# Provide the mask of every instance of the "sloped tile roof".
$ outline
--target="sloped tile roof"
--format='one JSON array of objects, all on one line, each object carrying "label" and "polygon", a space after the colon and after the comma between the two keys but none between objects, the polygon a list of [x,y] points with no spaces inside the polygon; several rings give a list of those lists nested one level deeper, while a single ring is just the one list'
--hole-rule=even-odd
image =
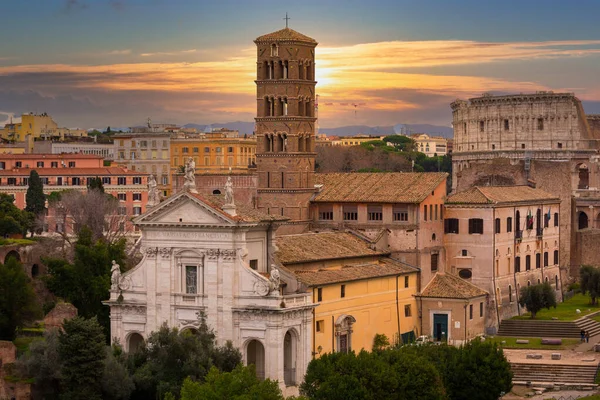
[{"label": "sloped tile roof", "polygon": [[278,248],[276,255],[279,261],[283,264],[290,264],[323,260],[381,255],[386,253],[374,250],[370,248],[367,242],[349,233],[343,232],[323,232],[319,233],[310,233],[280,236],[276,238],[276,244]]},{"label": "sloped tile roof", "polygon": [[314,271],[294,271],[299,280],[309,286],[317,286],[358,280],[396,275],[410,273],[415,273],[419,270],[408,265],[389,258],[380,258],[379,260],[364,264],[345,265],[336,269],[325,269]]},{"label": "sloped tile roof", "polygon": [[317,44],[316,40],[289,28],[285,28],[280,30],[267,34],[261,36],[255,39],[255,43],[258,42],[287,41],[296,41]]},{"label": "sloped tile roof", "polygon": [[194,197],[208,205],[226,217],[235,220],[245,222],[257,222],[280,221],[286,221],[290,219],[280,215],[272,215],[264,213],[245,204],[235,204],[236,212],[236,216],[234,217],[229,214],[222,208],[225,203],[225,195],[216,195],[204,196],[197,194],[189,193],[190,196]]},{"label": "sloped tile roof", "polygon": [[457,193],[448,197],[445,204],[496,204],[535,201],[545,201],[554,200],[559,201],[559,198],[540,189],[533,188],[523,185],[521,186],[497,186],[473,187],[465,191]]},{"label": "sloped tile roof", "polygon": [[447,178],[448,173],[329,173],[325,174],[315,174],[315,184],[322,184],[322,190],[315,196],[314,202],[361,202],[384,203],[419,203],[426,199],[429,194]]},{"label": "sloped tile roof", "polygon": [[466,299],[487,295],[488,292],[457,276],[452,274],[440,273],[438,272],[423,290],[418,296],[421,297],[441,298]]}]

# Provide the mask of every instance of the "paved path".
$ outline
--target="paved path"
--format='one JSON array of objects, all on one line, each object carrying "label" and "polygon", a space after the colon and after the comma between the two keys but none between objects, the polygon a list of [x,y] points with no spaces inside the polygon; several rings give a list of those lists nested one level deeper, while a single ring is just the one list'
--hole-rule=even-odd
[{"label": "paved path", "polygon": [[[600,353],[596,353],[585,351],[580,351],[576,349],[572,350],[568,350],[564,349],[560,350],[521,349],[520,349],[504,349],[504,353],[509,361],[513,363],[547,364],[568,365],[580,365],[584,363],[587,365],[596,365],[600,364]],[[525,355],[533,353],[538,354],[542,354],[542,359],[527,359]],[[561,353],[561,360],[551,360],[551,353]],[[589,343],[580,344],[581,347]],[[589,345],[592,346],[591,339]]]},{"label": "paved path", "polygon": [[600,335],[595,335],[597,336],[591,336],[589,340],[589,342],[585,342],[581,343],[575,347],[575,351],[580,352],[584,352],[593,351],[593,348],[595,344],[600,343]]}]

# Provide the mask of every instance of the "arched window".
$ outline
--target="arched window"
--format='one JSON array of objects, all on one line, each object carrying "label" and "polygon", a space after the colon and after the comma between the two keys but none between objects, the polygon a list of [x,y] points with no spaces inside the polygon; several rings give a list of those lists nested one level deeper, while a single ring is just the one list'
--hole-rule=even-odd
[{"label": "arched window", "polygon": [[143,345],[144,341],[143,337],[138,333],[133,332],[135,333],[131,333],[128,339],[128,352],[130,353],[134,353],[140,350]]},{"label": "arched window", "polygon": [[38,264],[33,264],[31,270],[31,275],[33,279],[39,275],[39,268]]},{"label": "arched window", "polygon": [[507,217],[506,223],[507,227],[507,232],[512,232],[512,217]]},{"label": "arched window", "polygon": [[495,221],[495,234],[499,234],[501,231],[501,225],[500,218],[496,218]]},{"label": "arched window", "polygon": [[578,167],[578,179],[579,177],[578,185],[578,189],[588,189],[589,187],[589,170],[586,164],[580,164]]},{"label": "arched window", "polygon": [[578,229],[580,229],[580,230],[588,228],[589,223],[587,214],[586,213],[581,211],[578,216]]},{"label": "arched window", "polygon": [[336,347],[337,352],[346,352],[351,351],[352,327],[356,320],[353,316],[344,314],[337,318],[335,325]]},{"label": "arched window", "polygon": [[262,380],[265,378],[265,350],[263,344],[255,339],[250,341],[247,345],[246,356],[246,365],[255,365],[256,374],[259,379]]},{"label": "arched window", "polygon": [[288,330],[285,335],[284,340],[284,381],[287,386],[296,386],[296,364],[297,342],[297,336],[294,331]]},{"label": "arched window", "polygon": [[277,57],[278,55],[278,45],[274,43],[271,46],[271,57]]},{"label": "arched window", "polygon": [[527,284],[528,288],[531,284],[531,283],[528,279]]},{"label": "arched window", "polygon": [[520,211],[517,210],[515,214],[515,231],[517,231],[517,232],[521,230],[520,219]]}]

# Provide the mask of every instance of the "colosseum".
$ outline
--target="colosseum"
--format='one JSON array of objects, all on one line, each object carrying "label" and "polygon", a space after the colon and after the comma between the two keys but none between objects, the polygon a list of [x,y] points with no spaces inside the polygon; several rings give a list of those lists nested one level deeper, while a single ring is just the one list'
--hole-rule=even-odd
[{"label": "colosseum", "polygon": [[467,100],[457,100],[452,103],[454,134],[453,173],[453,191],[462,190],[474,185],[534,185],[560,197],[560,224],[561,228],[560,251],[560,264],[565,274],[576,275],[579,264],[599,264],[593,249],[600,245],[600,142],[600,115],[586,115],[580,100],[572,93],[537,92],[532,94],[494,96],[488,94]]}]

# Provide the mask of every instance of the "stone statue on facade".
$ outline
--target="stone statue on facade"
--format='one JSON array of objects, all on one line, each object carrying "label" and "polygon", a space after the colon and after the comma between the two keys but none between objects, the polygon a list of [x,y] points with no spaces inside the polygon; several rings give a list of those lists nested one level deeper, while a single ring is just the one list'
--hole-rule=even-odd
[{"label": "stone statue on facade", "polygon": [[270,277],[269,279],[270,287],[270,291],[280,290],[279,289],[281,283],[280,278],[280,273],[278,269],[277,269],[275,265],[271,265]]},{"label": "stone statue on facade", "polygon": [[192,193],[198,193],[196,189],[195,176],[195,163],[192,157],[189,157],[186,163],[185,168],[185,177],[184,190],[188,190]]},{"label": "stone statue on facade", "polygon": [[233,186],[232,181],[230,175],[227,179],[225,186],[225,204],[228,205],[234,205]]},{"label": "stone statue on facade", "polygon": [[118,290],[121,278],[120,264],[117,264],[115,260],[112,260],[111,275],[111,290]]},{"label": "stone statue on facade", "polygon": [[148,179],[148,199],[147,206],[150,207],[157,205],[160,201],[160,198],[155,177],[151,174]]}]

